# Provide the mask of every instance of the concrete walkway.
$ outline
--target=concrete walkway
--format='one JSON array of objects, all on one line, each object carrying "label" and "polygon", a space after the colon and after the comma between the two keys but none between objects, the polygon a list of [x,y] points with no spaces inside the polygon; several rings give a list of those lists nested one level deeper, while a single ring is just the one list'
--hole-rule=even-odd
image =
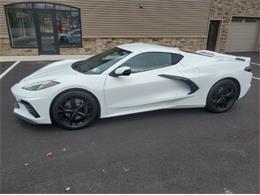
[{"label": "concrete walkway", "polygon": [[53,61],[57,60],[72,59],[85,59],[90,57],[92,55],[39,55],[35,56],[0,56],[0,62],[18,61]]}]

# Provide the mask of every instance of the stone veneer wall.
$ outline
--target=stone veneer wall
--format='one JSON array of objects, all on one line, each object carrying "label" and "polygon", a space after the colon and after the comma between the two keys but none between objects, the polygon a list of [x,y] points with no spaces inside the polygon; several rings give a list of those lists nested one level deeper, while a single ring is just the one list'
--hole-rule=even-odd
[{"label": "stone veneer wall", "polygon": [[205,48],[206,43],[206,39],[205,37],[195,38],[190,37],[188,38],[84,38],[83,44],[83,48],[74,49],[66,48],[61,48],[60,51],[61,54],[91,54],[100,52],[106,49],[114,47],[121,44],[127,43],[140,42],[158,44],[167,46],[178,47],[185,50],[192,51],[200,49]]},{"label": "stone veneer wall", "polygon": [[0,56],[4,56],[21,55],[19,56],[28,55],[38,55],[38,49],[36,48],[23,48],[19,49],[15,48],[11,48],[9,38],[7,37],[0,37]]},{"label": "stone veneer wall", "polygon": [[[224,52],[225,50],[225,46],[227,39],[229,29],[232,18],[232,16],[249,17],[260,17],[260,0],[211,0],[211,4],[210,17],[211,20],[222,20],[222,25],[220,31],[218,44],[217,51]],[[260,50],[260,43],[258,40],[259,44],[259,52]]]},{"label": "stone veneer wall", "polygon": [[[60,48],[60,54],[66,55],[67,54],[92,54],[100,52],[106,49],[114,47],[120,44],[137,42],[141,42],[159,44],[167,46],[178,47],[181,49],[189,51],[193,51],[205,48],[207,39],[206,37],[175,37],[171,38],[83,38],[83,48]],[[0,38],[0,55],[38,55],[38,48],[31,48],[21,49],[11,48],[9,42],[9,38]]]}]

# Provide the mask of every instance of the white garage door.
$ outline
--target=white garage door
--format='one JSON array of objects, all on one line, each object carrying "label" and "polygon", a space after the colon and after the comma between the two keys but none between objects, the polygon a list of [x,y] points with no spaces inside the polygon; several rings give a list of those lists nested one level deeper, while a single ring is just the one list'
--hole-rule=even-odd
[{"label": "white garage door", "polygon": [[233,18],[232,21],[231,26],[229,30],[226,46],[226,52],[233,52],[252,51],[256,51],[257,49],[257,42],[259,27],[259,19],[251,18]]}]

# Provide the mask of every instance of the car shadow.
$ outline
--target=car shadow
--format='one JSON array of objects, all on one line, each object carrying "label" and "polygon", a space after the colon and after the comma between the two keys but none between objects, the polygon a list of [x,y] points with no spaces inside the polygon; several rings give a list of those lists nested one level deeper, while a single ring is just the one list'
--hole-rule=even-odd
[{"label": "car shadow", "polygon": [[[92,124],[88,127],[82,129],[76,130],[72,130],[74,131],[85,130],[89,130],[102,129],[105,127],[113,125],[121,124],[127,122],[133,123],[137,121],[140,122],[147,122],[147,118],[149,120],[158,120],[167,116],[168,117],[173,117],[180,114],[188,115],[190,114],[203,115],[208,112],[204,110],[206,109],[200,108],[186,108],[184,109],[166,109],[151,111],[144,112],[119,116],[111,117],[107,118],[99,119]],[[66,130],[54,124],[36,124],[30,123],[19,118],[18,119],[17,117],[16,122],[24,128],[31,131],[52,131],[50,132],[57,131],[69,131],[71,130]]]},{"label": "car shadow", "polygon": [[133,122],[138,121],[142,121],[147,122],[147,119],[155,120],[171,115],[171,117],[177,116],[175,115],[178,114],[197,114],[204,114],[208,112],[203,109],[204,108],[184,108],[180,109],[166,109],[151,111],[137,113],[124,115],[122,116],[118,116],[100,119],[98,121],[91,125],[91,126],[95,127],[93,126],[99,127],[108,125],[116,123],[127,122],[131,121]]}]

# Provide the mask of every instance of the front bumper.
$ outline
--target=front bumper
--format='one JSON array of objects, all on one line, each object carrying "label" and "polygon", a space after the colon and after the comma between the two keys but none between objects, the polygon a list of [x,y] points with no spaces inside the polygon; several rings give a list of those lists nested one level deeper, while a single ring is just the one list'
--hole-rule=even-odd
[{"label": "front bumper", "polygon": [[50,114],[49,113],[50,103],[52,99],[50,96],[41,92],[40,93],[36,92],[29,91],[22,89],[20,85],[16,83],[11,89],[12,93],[14,96],[16,100],[14,107],[14,113],[20,117],[21,118],[29,122],[36,124],[51,124]]}]

